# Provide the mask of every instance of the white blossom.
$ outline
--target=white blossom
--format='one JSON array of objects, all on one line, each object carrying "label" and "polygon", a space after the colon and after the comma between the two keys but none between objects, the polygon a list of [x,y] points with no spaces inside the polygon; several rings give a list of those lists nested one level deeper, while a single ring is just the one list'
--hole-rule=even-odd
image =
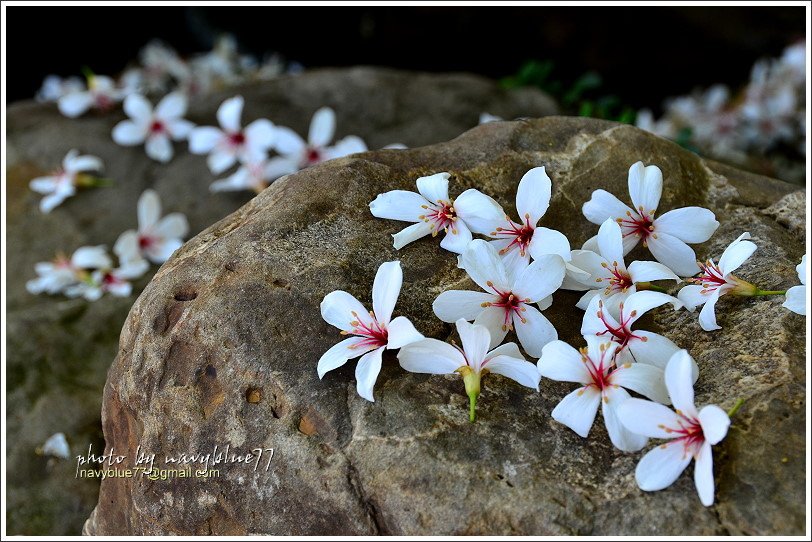
[{"label": "white blossom", "polygon": [[92,108],[102,111],[108,111],[124,98],[124,93],[117,87],[115,82],[111,77],[91,74],[88,77],[88,86],[86,90],[75,89],[61,96],[58,101],[58,108],[63,115],[71,118],[80,116]]},{"label": "white blossom", "polygon": [[138,230],[127,230],[120,235],[114,246],[114,251],[123,264],[137,264],[140,260],[147,259],[153,263],[160,264],[166,261],[183,243],[183,238],[188,234],[189,226],[186,217],[180,213],[171,213],[161,218],[161,203],[158,195],[154,190],[148,189],[143,192],[138,201],[137,209],[138,225]]},{"label": "white blossom", "polygon": [[131,94],[124,100],[124,111],[130,118],[119,123],[113,128],[112,137],[118,145],[129,146],[138,145],[145,142],[146,153],[152,159],[165,163],[172,159],[173,153],[172,140],[185,140],[194,126],[190,121],[183,119],[187,109],[187,99],[181,92],[175,92],[165,96],[158,104],[154,110],[148,100],[139,94]]},{"label": "white blossom", "polygon": [[70,458],[70,448],[64,433],[58,432],[49,437],[38,451],[43,455],[47,455],[61,459],[66,459]]},{"label": "white blossom", "polygon": [[801,261],[796,268],[801,285],[790,287],[786,293],[786,300],[783,304],[784,307],[800,315],[806,315],[807,311],[807,303],[808,301],[806,283],[807,266],[806,255],[804,255]]},{"label": "white blossom", "polygon": [[103,164],[100,158],[89,155],[79,155],[78,151],[74,149],[69,151],[63,160],[62,166],[47,176],[38,177],[30,181],[30,189],[45,196],[40,202],[40,210],[44,213],[48,213],[66,199],[74,195],[79,186],[95,186],[100,180],[85,173],[103,170]]},{"label": "white blossom", "polygon": [[40,262],[35,265],[35,270],[38,276],[26,283],[26,289],[33,294],[47,293],[52,294],[62,293],[67,287],[73,285],[82,280],[94,269],[105,269],[111,267],[112,262],[103,245],[97,246],[86,246],[78,248],[69,259],[63,255],[58,255],[52,262]]},{"label": "white blossom", "polygon": [[81,92],[85,90],[85,84],[79,77],[73,77],[63,78],[56,75],[49,75],[44,78],[41,88],[38,91],[35,96],[36,101],[41,102],[56,102],[63,96],[73,92]]}]

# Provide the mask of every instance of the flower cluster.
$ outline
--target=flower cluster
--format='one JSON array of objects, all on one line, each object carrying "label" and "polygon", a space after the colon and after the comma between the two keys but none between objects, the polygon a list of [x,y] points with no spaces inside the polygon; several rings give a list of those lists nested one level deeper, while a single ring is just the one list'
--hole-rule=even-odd
[{"label": "flower cluster", "polygon": [[787,47],[780,58],[759,61],[753,66],[749,83],[734,97],[725,85],[716,85],[704,92],[674,99],[667,103],[665,115],[656,122],[649,110],[638,112],[637,126],[657,134],[680,142],[716,158],[759,169],[764,173],[787,180],[802,180],[805,175],[806,130],[805,45],[803,41]]},{"label": "flower cluster", "polygon": [[[664,336],[638,327],[637,322],[645,313],[662,306],[693,311],[698,304],[706,303],[699,320],[704,330],[718,329],[712,310],[720,295],[787,295],[786,307],[797,312],[805,312],[805,286],[795,286],[790,292],[762,290],[732,274],[756,249],[745,232],[724,253],[718,262],[698,263],[691,244],[706,242],[720,226],[711,210],[689,206],[657,214],[663,187],[663,175],[658,167],[637,162],[630,167],[628,178],[631,208],[605,190],[596,190],[583,206],[584,217],[600,226],[597,235],[575,251],[563,233],[539,225],[551,202],[553,184],[544,167],[531,168],[518,183],[515,205],[520,217],[514,221],[493,198],[473,188],[451,198],[449,187],[451,175],[445,171],[416,179],[417,192],[397,190],[378,195],[369,205],[374,217],[413,223],[393,236],[396,250],[425,236],[444,234],[439,246],[458,255],[458,265],[480,289],[442,291],[432,305],[438,319],[455,325],[461,345],[425,337],[403,316],[390,319],[404,279],[399,261],[381,264],[371,293],[374,311],[369,313],[358,300],[342,290],[327,294],[321,305],[323,318],[350,337],[330,348],[318,362],[319,378],[354,357],[362,356],[355,372],[359,395],[371,401],[385,349],[396,350],[400,366],[408,372],[461,375],[469,402],[469,418],[473,423],[483,375],[497,373],[538,392],[541,377],[579,384],[551,413],[553,418],[586,439],[601,405],[604,424],[612,444],[625,453],[642,450],[651,438],[670,439],[645,454],[636,471],[637,484],[645,491],[661,490],[673,483],[692,459],[696,460],[695,481],[702,504],[711,505],[714,499],[711,446],[725,438],[730,421],[728,414],[713,404],[697,410],[693,400],[693,386],[699,377],[699,367],[689,353]],[[587,346],[578,350],[559,340],[556,329],[541,312],[551,306],[553,293],[560,288],[585,292],[576,305],[585,311],[580,331]],[[641,242],[657,261],[624,262],[627,254]],[[656,281],[688,282],[674,298]],[[519,344],[502,341],[513,331]],[[797,270],[804,285],[804,260]],[[539,358],[535,367],[525,356]]]},{"label": "flower cluster", "polygon": [[107,185],[109,181],[90,174],[90,172],[98,172],[103,170],[103,161],[97,157],[89,155],[80,155],[78,151],[74,149],[67,153],[62,162],[61,166],[57,168],[48,175],[35,178],[31,180],[29,185],[31,190],[45,196],[40,202],[40,210],[44,213],[48,213],[68,198],[76,194],[77,189]]}]

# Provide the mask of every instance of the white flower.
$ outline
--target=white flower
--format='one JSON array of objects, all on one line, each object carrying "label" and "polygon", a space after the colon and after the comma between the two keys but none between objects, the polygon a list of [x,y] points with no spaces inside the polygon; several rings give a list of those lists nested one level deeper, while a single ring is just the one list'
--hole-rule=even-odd
[{"label": "white flower", "polygon": [[47,75],[42,84],[35,97],[36,101],[41,102],[57,102],[63,96],[73,92],[80,92],[85,90],[85,86],[82,80],[77,77],[62,78],[56,75]]},{"label": "white flower", "polygon": [[48,455],[62,459],[68,459],[70,456],[70,449],[65,434],[61,432],[57,432],[49,437],[38,451],[40,453],[44,455]]},{"label": "white flower", "polygon": [[[698,207],[688,207],[672,210],[655,219],[655,215],[662,191],[662,173],[657,166],[644,166],[642,162],[637,162],[630,167],[628,181],[630,196],[635,208],[631,209],[611,194],[602,189],[594,191],[590,200],[583,205],[583,213],[590,222],[600,225],[611,217],[620,224],[623,234],[624,255],[628,253],[641,240],[657,260],[681,276],[690,276],[698,272],[695,253],[686,243],[700,243],[708,240],[719,224],[710,210]],[[592,249],[594,238],[584,245],[584,249]]]},{"label": "white flower", "polygon": [[170,213],[161,219],[161,203],[158,195],[154,190],[148,189],[143,192],[138,201],[137,211],[138,221],[138,230],[127,230],[120,235],[114,246],[114,251],[123,264],[135,263],[145,258],[157,264],[165,262],[183,243],[183,239],[189,231],[189,227],[186,217],[180,213]]},{"label": "white flower", "polygon": [[[563,234],[555,230],[536,226],[547,210],[551,199],[552,183],[543,166],[530,169],[520,180],[516,195],[516,207],[522,222],[517,224],[500,209],[498,214],[491,212],[479,217],[484,229],[483,233],[495,239],[490,242],[504,259],[508,275],[513,276],[529,262],[531,257],[537,259],[544,255],[557,253],[566,263],[571,259],[570,243]],[[474,210],[485,209],[489,211],[488,202],[492,199],[477,191],[470,198],[475,201]]]},{"label": "white flower", "polygon": [[65,294],[69,297],[83,297],[89,301],[99,300],[105,292],[118,297],[128,297],[132,291],[132,286],[128,280],[140,277],[148,270],[149,264],[144,260],[138,260],[124,263],[117,269],[98,269],[94,271],[82,281],[65,289]]},{"label": "white flower", "polygon": [[132,146],[146,142],[146,152],[149,157],[160,162],[167,163],[173,156],[172,140],[182,140],[187,138],[194,125],[189,121],[183,119],[187,109],[187,98],[181,93],[175,92],[165,96],[158,104],[154,111],[149,101],[140,94],[131,94],[124,100],[124,111],[130,118],[119,123],[113,128],[112,137],[117,144],[125,146]]},{"label": "white flower", "polygon": [[174,84],[186,85],[191,77],[191,72],[189,67],[173,48],[157,40],[153,40],[141,49],[138,57],[143,68],[140,72],[145,90],[151,93],[164,93]]},{"label": "white flower", "polygon": [[38,276],[36,279],[29,280],[26,284],[26,289],[33,294],[38,294],[42,293],[55,294],[62,292],[65,288],[78,282],[86,275],[88,270],[103,268],[109,268],[113,263],[107,254],[104,245],[98,246],[87,246],[78,248],[69,259],[62,254],[50,262],[40,262],[35,265],[35,270]]},{"label": "white flower", "polygon": [[679,348],[672,341],[661,335],[643,330],[631,329],[635,322],[648,311],[667,303],[672,303],[675,309],[683,306],[679,300],[670,295],[651,291],[641,291],[630,295],[622,302],[618,304],[617,312],[613,313],[606,308],[599,297],[593,297],[585,313],[581,331],[583,336],[594,335],[609,338],[620,345],[615,353],[617,366],[628,363],[641,362],[664,368],[671,357]]},{"label": "white flower", "polygon": [[463,377],[467,394],[470,400],[469,421],[474,422],[476,401],[479,395],[481,377],[488,373],[500,374],[537,391],[540,377],[535,367],[524,359],[515,343],[507,343],[489,351],[492,340],[486,327],[468,323],[464,318],[455,322],[462,344],[462,348],[434,339],[426,339],[409,344],[401,349],[398,356],[401,367],[410,372],[434,374],[449,374],[458,373]]},{"label": "white flower", "polygon": [[557,339],[557,332],[551,323],[530,303],[539,303],[543,309],[549,306],[549,296],[561,286],[565,272],[565,262],[557,255],[544,255],[517,273],[515,279],[509,279],[504,263],[493,246],[482,240],[473,240],[461,257],[461,266],[468,274],[485,292],[451,290],[441,293],[433,302],[433,309],[438,318],[451,324],[461,318],[486,327],[491,335],[491,349],[500,344],[509,330],[515,329],[519,341],[529,356],[540,357],[544,344]]},{"label": "white flower", "polygon": [[726,248],[719,260],[718,266],[710,259],[704,263],[699,263],[701,274],[686,281],[696,283],[683,287],[677,295],[689,311],[693,311],[697,306],[704,304],[699,316],[700,325],[704,331],[711,331],[722,328],[716,323],[715,310],[715,304],[721,296],[730,293],[736,295],[753,295],[756,290],[755,286],[731,274],[746,261],[758,247],[750,241],[750,234],[746,232],[741,235]]},{"label": "white flower", "polygon": [[727,413],[717,406],[708,405],[699,410],[695,407],[692,377],[692,368],[696,365],[686,350],[681,350],[672,357],[665,370],[665,383],[676,412],[658,403],[632,398],[622,404],[619,409],[619,419],[629,431],[652,438],[671,439],[666,443],[658,446],[647,453],[638,464],[635,474],[638,485],[643,491],[656,491],[668,487],[676,480],[692,459],[696,460],[694,478],[697,491],[703,505],[710,506],[714,501],[714,483],[711,446],[717,444],[726,436],[730,423]]},{"label": "white flower", "polygon": [[217,180],[211,184],[209,188],[213,192],[235,191],[252,190],[258,193],[265,189],[270,183],[281,176],[278,170],[270,160],[264,159],[263,160],[244,164],[239,167],[236,172],[225,178]]},{"label": "white flower", "polygon": [[[660,280],[681,281],[669,268],[660,263],[648,261],[634,261],[627,268],[624,262],[623,242],[621,228],[614,220],[608,219],[601,225],[597,238],[599,253],[588,251],[572,251],[572,266],[585,271],[590,275],[580,282],[588,289],[576,306],[584,311],[594,296],[599,296],[613,313],[618,304],[637,291],[637,285],[642,282],[647,289],[649,281]],[[577,280],[577,275],[569,274]]]},{"label": "white flower", "polygon": [[501,121],[505,120],[501,117],[486,112],[480,113],[479,121],[479,125],[493,122]]},{"label": "white flower", "polygon": [[278,127],[277,139],[275,145],[275,149],[281,156],[275,157],[270,160],[274,168],[279,171],[279,176],[290,174],[310,166],[329,160],[369,150],[363,140],[357,136],[351,135],[339,140],[332,146],[328,146],[334,137],[336,121],[335,111],[328,107],[322,107],[314,113],[309,129],[308,138],[306,142],[295,132],[291,129],[286,127]]},{"label": "white flower", "polygon": [[395,190],[378,195],[370,204],[370,211],[375,217],[415,223],[394,235],[394,247],[398,249],[429,234],[435,236],[441,232],[445,232],[445,236],[439,245],[443,248],[459,254],[463,252],[472,240],[472,232],[481,233],[487,226],[480,216],[501,215],[501,210],[495,201],[473,189],[466,190],[454,200],[449,197],[448,188],[450,173],[438,173],[433,175],[418,178],[416,182],[418,193],[401,190]]},{"label": "white flower", "polygon": [[189,149],[194,154],[208,154],[208,165],[213,174],[222,173],[237,162],[248,163],[260,161],[266,157],[268,151],[274,144],[276,136],[276,128],[268,119],[255,120],[243,129],[241,125],[241,117],[244,101],[240,95],[223,101],[217,112],[217,117],[222,129],[208,126],[193,128],[189,134]]},{"label": "white flower", "polygon": [[58,108],[63,115],[73,118],[81,115],[92,108],[103,111],[107,111],[124,98],[124,93],[116,87],[115,81],[110,77],[91,74],[88,77],[88,90],[82,90],[76,89],[61,96],[58,101]]},{"label": "white flower", "polygon": [[40,210],[44,213],[48,213],[66,199],[74,195],[78,186],[92,186],[99,180],[83,173],[90,171],[99,171],[103,169],[103,164],[100,158],[89,155],[80,155],[75,149],[68,152],[62,163],[62,167],[52,172],[49,176],[39,177],[30,181],[30,188],[35,192],[46,195],[40,202]]},{"label": "white flower", "polygon": [[617,416],[618,408],[630,396],[626,389],[634,391],[661,403],[670,403],[664,383],[663,369],[642,363],[614,365],[614,357],[619,344],[607,338],[592,335],[584,337],[588,347],[577,350],[562,341],[554,341],[546,345],[537,364],[540,375],[557,381],[576,382],[583,386],[567,395],[552,411],[552,418],[570,428],[582,437],[587,437],[596,415],[600,403],[605,425],[611,441],[616,448],[627,452],[640,450],[646,445],[647,438],[628,431],[619,421]]},{"label": "white flower", "polygon": [[800,315],[806,315],[807,294],[806,283],[806,277],[807,269],[806,256],[805,254],[796,269],[800,280],[801,285],[789,288],[786,293],[786,300],[783,304],[784,307]]},{"label": "white flower", "polygon": [[331,348],[320,357],[317,368],[320,379],[328,372],[345,364],[349,359],[361,356],[355,371],[358,395],[369,401],[374,401],[373,388],[381,367],[383,350],[388,349],[397,349],[424,338],[406,317],[391,318],[402,285],[403,275],[399,261],[385,262],[379,267],[373,284],[372,301],[374,312],[367,312],[363,305],[354,297],[345,291],[334,291],[326,295],[320,305],[323,319],[330,324],[340,329],[342,335],[352,335]]}]

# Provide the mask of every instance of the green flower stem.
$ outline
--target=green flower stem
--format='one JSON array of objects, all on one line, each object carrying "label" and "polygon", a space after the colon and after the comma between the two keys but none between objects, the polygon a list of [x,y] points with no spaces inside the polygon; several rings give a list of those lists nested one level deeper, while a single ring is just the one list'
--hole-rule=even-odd
[{"label": "green flower stem", "polygon": [[476,414],[475,410],[477,399],[480,393],[480,374],[477,373],[468,366],[465,366],[458,369],[457,370],[463,378],[466,392],[469,398],[469,421],[474,423]]},{"label": "green flower stem", "polygon": [[667,293],[666,289],[659,286],[654,285],[649,282],[640,282],[635,285],[638,291],[650,290],[656,292]]},{"label": "green flower stem", "polygon": [[786,290],[762,290],[757,288],[752,295],[755,296],[763,296],[782,295],[786,295]]},{"label": "green flower stem", "polygon": [[476,408],[476,403],[477,397],[473,394],[469,396],[469,422],[475,422],[475,418],[476,414],[475,410]]},{"label": "green flower stem", "polygon": [[728,417],[731,418],[735,415],[744,403],[744,399],[738,398],[731,409],[727,412]]}]

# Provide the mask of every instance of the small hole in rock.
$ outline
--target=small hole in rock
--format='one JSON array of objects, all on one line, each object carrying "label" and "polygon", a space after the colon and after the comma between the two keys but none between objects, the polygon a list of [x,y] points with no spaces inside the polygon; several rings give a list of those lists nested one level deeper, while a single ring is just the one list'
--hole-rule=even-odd
[{"label": "small hole in rock", "polygon": [[246,390],[246,401],[249,403],[255,404],[260,402],[262,398],[262,388],[257,388],[251,387]]},{"label": "small hole in rock", "polygon": [[189,301],[194,300],[197,296],[197,292],[190,291],[188,292],[180,292],[175,294],[174,299],[178,301]]},{"label": "small hole in rock", "polygon": [[212,378],[216,378],[217,374],[216,368],[212,365],[207,365],[206,369],[205,370],[206,375]]}]

